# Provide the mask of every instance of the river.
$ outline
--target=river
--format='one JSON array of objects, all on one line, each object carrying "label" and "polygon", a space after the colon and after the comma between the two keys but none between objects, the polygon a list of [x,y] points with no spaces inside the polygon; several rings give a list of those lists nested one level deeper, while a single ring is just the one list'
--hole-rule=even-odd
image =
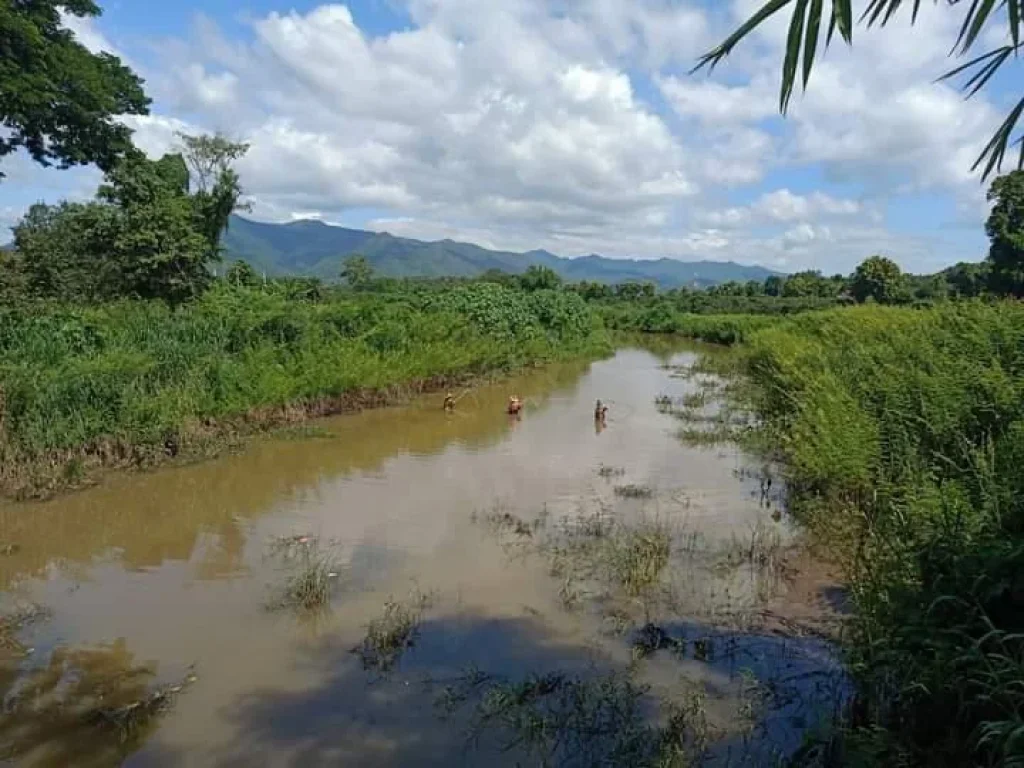
[{"label": "river", "polygon": [[[437,393],[402,406],[338,417],[251,443],[243,452],[198,464],[107,476],[97,487],[42,503],[0,505],[0,610],[45,609],[0,645],[0,759],[27,766],[165,766],[470,765],[539,764],[544,748],[554,764],[585,764],[559,745],[538,745],[521,734],[523,719],[495,713],[487,681],[520,682],[526,675],[556,673],[578,681],[623,674],[644,688],[638,716],[661,728],[666,717],[657,702],[689,701],[690,748],[708,762],[762,764],[793,750],[822,709],[807,687],[834,696],[838,671],[827,642],[773,634],[734,620],[754,615],[763,595],[749,568],[694,567],[697,551],[743,552],[742,542],[769,535],[782,552],[795,534],[763,494],[762,462],[731,445],[692,446],[678,440],[679,421],[654,403],[659,394],[676,400],[696,391],[695,377],[678,374],[696,360],[696,349],[681,343],[623,347],[604,361],[549,366],[513,379],[458,391],[455,412],[443,413]],[[586,573],[551,558],[585,556],[566,544],[567,522],[598,517],[671,530],[671,563],[649,584],[602,592],[594,562]],[[311,547],[329,566],[330,603],[316,612],[279,605],[282,589]],[[408,609],[413,625],[389,664],[376,664],[355,652],[389,600]],[[174,686],[167,710],[150,720],[130,720],[162,686]],[[646,623],[677,640],[637,653],[637,630]],[[795,704],[779,691],[782,679],[802,679]],[[518,420],[504,413],[511,392],[527,404]],[[598,398],[610,406],[605,426],[592,418]],[[490,703],[492,717],[481,717],[480,695]],[[588,544],[585,553],[613,551]]]}]

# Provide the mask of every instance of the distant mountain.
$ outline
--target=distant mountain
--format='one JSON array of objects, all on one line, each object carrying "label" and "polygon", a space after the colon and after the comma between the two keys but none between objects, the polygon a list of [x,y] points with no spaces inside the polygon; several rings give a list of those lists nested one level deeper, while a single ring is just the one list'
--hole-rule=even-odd
[{"label": "distant mountain", "polygon": [[379,274],[396,277],[415,276],[476,276],[492,268],[516,274],[535,264],[550,267],[568,281],[586,280],[614,283],[632,280],[652,281],[665,288],[687,285],[703,287],[727,281],[763,280],[776,273],[762,267],[711,261],[685,262],[672,259],[644,260],[613,259],[594,255],[572,259],[559,257],[541,249],[522,253],[489,250],[476,245],[448,240],[428,242],[380,233],[333,226],[314,220],[303,220],[285,224],[261,223],[233,216],[223,242],[226,262],[242,258],[269,275],[313,276],[328,279],[337,279],[343,258],[355,252],[364,255]]}]

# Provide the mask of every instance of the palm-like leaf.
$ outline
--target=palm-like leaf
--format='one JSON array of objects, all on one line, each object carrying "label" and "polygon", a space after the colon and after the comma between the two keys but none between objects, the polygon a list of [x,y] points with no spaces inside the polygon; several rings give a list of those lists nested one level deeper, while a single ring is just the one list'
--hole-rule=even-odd
[{"label": "palm-like leaf", "polygon": [[[751,32],[776,13],[789,5],[793,6],[785,52],[780,93],[780,111],[785,114],[800,71],[803,87],[807,87],[818,46],[818,36],[825,8],[823,0],[769,0],[720,45],[700,58],[693,71],[706,67],[710,70],[724,59]],[[1017,55],[1021,48],[1021,18],[1024,13],[1024,0],[945,0],[946,7],[961,6],[967,8],[959,33],[952,47],[951,55],[963,56],[972,50],[984,28],[1004,8],[1011,43],[991,50],[944,74],[939,81],[961,76],[966,78],[961,87],[968,99],[983,89],[1006,62]],[[1024,114],[1024,98],[1010,112],[972,166],[973,171],[984,163],[983,180],[1001,167],[1007,150],[1013,143],[1021,146],[1017,167],[1024,167],[1024,135],[1013,138],[1014,130]],[[911,24],[917,20],[923,0],[869,0],[859,20],[868,27],[887,25],[904,5],[911,5]],[[829,45],[836,29],[847,44],[852,44],[852,0],[832,0],[825,46]]]}]

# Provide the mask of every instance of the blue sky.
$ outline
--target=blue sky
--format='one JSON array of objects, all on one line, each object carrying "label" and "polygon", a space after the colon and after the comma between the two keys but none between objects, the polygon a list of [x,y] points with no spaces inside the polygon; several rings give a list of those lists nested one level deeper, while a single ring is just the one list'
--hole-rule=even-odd
[{"label": "blue sky", "polygon": [[[712,5],[700,0],[496,0],[361,0],[347,4],[270,0],[155,3],[148,0],[108,0],[101,19],[69,21],[85,44],[119,54],[146,78],[154,114],[129,120],[140,146],[155,156],[174,147],[175,132],[224,131],[253,145],[239,167],[256,218],[280,221],[308,217],[428,239],[450,237],[517,251],[540,247],[571,257],[592,252],[621,257],[737,260],[787,270],[850,271],[864,256],[884,252],[915,272],[984,257],[984,187],[968,168],[1013,96],[1008,74],[983,96],[966,103],[951,86],[932,82],[950,65],[946,54],[956,33],[959,9],[926,8],[912,33],[906,23],[881,32],[859,32],[853,49],[834,48],[821,58],[807,93],[795,97],[786,120],[777,115],[777,92],[785,19],[764,28],[711,76],[686,74],[696,58],[757,5],[757,0]],[[0,224],[11,225],[32,201],[89,197],[99,179],[95,170],[43,171],[19,156],[3,163],[9,178],[0,185]]]}]

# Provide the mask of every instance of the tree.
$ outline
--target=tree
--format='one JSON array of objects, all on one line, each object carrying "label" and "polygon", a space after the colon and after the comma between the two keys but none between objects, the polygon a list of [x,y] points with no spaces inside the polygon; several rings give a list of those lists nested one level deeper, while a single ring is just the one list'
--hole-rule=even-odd
[{"label": "tree", "polygon": [[344,260],[342,269],[340,275],[353,290],[360,290],[366,288],[371,282],[373,278],[374,272],[373,268],[365,256],[358,254],[352,254]]},{"label": "tree", "polygon": [[219,255],[216,239],[220,233],[209,217],[209,197],[189,194],[189,172],[181,155],[167,155],[155,162],[133,154],[109,171],[93,202],[34,206],[15,230],[15,244],[29,290],[34,295],[72,301],[98,301],[122,296],[166,300],[177,305],[201,293],[212,280],[210,265]]},{"label": "tree", "polygon": [[898,303],[907,299],[907,295],[904,277],[898,265],[890,259],[879,255],[874,255],[864,260],[856,269],[850,287],[851,293],[858,303],[862,303],[870,299],[883,304]]},{"label": "tree", "polygon": [[245,155],[250,145],[246,143],[230,141],[220,134],[195,136],[179,133],[181,158],[185,168],[185,181],[191,190],[198,228],[204,235],[211,251],[211,259],[219,258],[221,236],[228,227],[231,214],[238,210],[250,210],[249,204],[240,202],[242,190],[238,174],[233,167],[233,163]]},{"label": "tree", "polygon": [[764,282],[764,293],[768,296],[778,297],[782,295],[785,281],[781,276],[774,275],[767,278]]},{"label": "tree", "polygon": [[[818,46],[825,5],[823,0],[768,0],[750,18],[718,46],[701,57],[695,69],[712,68],[728,56],[740,41],[769,18],[787,6],[793,7],[783,64],[779,111],[785,114],[799,76],[805,90],[813,68]],[[947,13],[958,9],[964,12],[959,34],[949,54],[962,57],[975,52],[974,45],[987,37],[980,34],[1005,6],[1008,33],[1002,37],[1009,42],[997,46],[944,74],[940,79],[964,77],[963,91],[970,97],[985,87],[993,75],[1024,46],[1021,33],[1024,4],[1021,0],[974,0],[970,3],[950,0],[944,4]],[[987,178],[992,171],[1000,168],[1014,130],[1024,111],[1024,97],[1016,104],[975,161],[972,170],[985,163],[982,177]],[[860,20],[869,27],[886,25],[896,18],[901,7],[911,5],[911,24],[916,22],[921,0],[869,0]],[[852,0],[831,0],[824,46],[828,47],[836,30],[847,44],[852,44],[853,32]],[[1017,164],[1018,168],[1024,167],[1024,141],[1020,139],[1022,149]]]},{"label": "tree", "polygon": [[989,261],[990,267],[989,286],[994,293],[1017,296],[1024,296],[1024,171],[1015,171],[994,180],[988,193],[988,200],[994,204],[986,224],[986,232],[990,240]]},{"label": "tree", "polygon": [[986,262],[978,263],[960,262],[944,271],[944,276],[952,292],[958,296],[966,298],[976,297],[982,294],[989,282],[989,266]]},{"label": "tree", "polygon": [[142,80],[110,53],[91,54],[62,23],[61,13],[82,17],[99,16],[100,10],[93,0],[3,0],[0,4],[0,127],[0,159],[23,147],[35,161],[44,166],[68,167],[92,163],[109,172],[120,160],[136,152],[131,141],[132,130],[114,118],[121,114],[147,115],[150,101],[142,89]]},{"label": "tree", "polygon": [[528,291],[557,289],[562,284],[562,278],[552,269],[544,266],[536,265],[531,265],[520,277],[520,284],[523,289]]},{"label": "tree", "polygon": [[225,280],[231,285],[251,287],[256,286],[259,282],[259,277],[255,269],[246,260],[235,260],[225,273]]}]

